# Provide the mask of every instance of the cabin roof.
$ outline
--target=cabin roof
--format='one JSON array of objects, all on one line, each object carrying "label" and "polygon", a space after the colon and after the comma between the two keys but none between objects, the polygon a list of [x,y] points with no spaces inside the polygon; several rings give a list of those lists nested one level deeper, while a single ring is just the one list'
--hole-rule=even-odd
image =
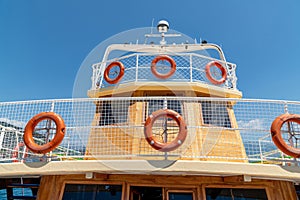
[{"label": "cabin roof", "polygon": [[[300,182],[300,168],[296,166],[280,166],[272,164],[265,164],[265,165],[249,163],[232,163],[224,162],[202,161],[186,161],[180,160],[173,163],[168,161],[160,161],[130,160],[115,161],[111,160],[83,160],[78,160],[74,161],[70,160],[71,161],[57,162],[19,163],[6,163],[0,165],[0,177],[9,177],[50,175],[69,174],[83,174],[93,172],[93,173],[118,174],[134,174],[169,175],[198,176],[219,176],[224,177],[241,175],[257,179],[284,180],[294,182]],[[158,167],[164,165],[168,167]],[[118,170],[113,169],[118,167]]]}]

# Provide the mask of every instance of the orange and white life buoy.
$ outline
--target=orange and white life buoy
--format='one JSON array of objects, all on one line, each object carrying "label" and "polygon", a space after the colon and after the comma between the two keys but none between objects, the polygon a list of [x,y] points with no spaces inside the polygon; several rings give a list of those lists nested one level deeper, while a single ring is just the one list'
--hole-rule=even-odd
[{"label": "orange and white life buoy", "polygon": [[[166,55],[160,55],[158,56],[152,60],[151,66],[151,70],[152,72],[157,78],[164,79],[171,77],[175,72],[176,70],[176,62],[170,57]],[[157,71],[156,66],[159,61],[162,61],[160,60],[165,60],[169,62],[171,66],[171,68],[169,72],[165,74],[162,74]]]},{"label": "orange and white life buoy", "polygon": [[[209,62],[206,66],[205,69],[206,75],[210,82],[214,84],[219,85],[225,82],[227,78],[227,72],[224,66],[218,62],[216,61],[211,61],[213,62]],[[219,70],[220,68],[221,74],[222,72],[222,77],[220,79],[216,79],[212,76],[210,68],[214,66],[216,66]]]},{"label": "orange and white life buoy", "polygon": [[[172,151],[178,148],[178,147],[182,145],[186,138],[187,134],[187,128],[182,116],[176,112],[172,110],[166,109],[162,110],[162,109],[154,112],[148,117],[145,123],[144,128],[144,134],[147,141],[154,149],[164,152],[167,152]],[[177,136],[173,141],[165,143],[159,141],[153,136],[152,131],[152,127],[155,121],[161,117],[167,117],[171,118],[176,121],[176,122],[179,127],[179,132]]]},{"label": "orange and white life buoy", "polygon": [[[25,144],[28,149],[35,153],[44,154],[49,152],[56,148],[62,141],[64,137],[65,131],[65,124],[62,118],[57,114],[53,112],[43,112],[36,115],[28,121],[28,122],[25,128],[23,139]],[[44,120],[51,120],[55,122],[56,126],[56,133],[53,139],[45,144],[41,145],[36,144],[33,138],[33,133],[37,124]]]},{"label": "orange and white life buoy", "polygon": [[[125,71],[125,67],[124,66],[121,62],[117,61],[113,61],[115,62],[110,63],[105,70],[104,75],[104,79],[110,84],[115,84],[119,82],[123,76]],[[118,76],[117,77],[113,79],[109,78],[109,74],[111,69],[116,66],[118,66],[120,71],[119,72]]]},{"label": "orange and white life buoy", "polygon": [[284,140],[281,133],[281,129],[284,123],[289,122],[294,122],[300,124],[300,115],[294,114],[290,114],[286,113],[279,116],[274,120],[271,126],[271,131],[272,139],[275,145],[284,153],[295,158],[299,158],[300,156],[300,149],[288,145]]},{"label": "orange and white life buoy", "polygon": [[[24,147],[26,145],[22,142],[18,143],[14,149],[12,154],[12,158],[16,160],[13,160],[13,162],[18,162],[17,158],[18,158],[19,151],[20,147]],[[26,158],[27,156],[28,149],[26,148],[24,153],[23,158]]]}]

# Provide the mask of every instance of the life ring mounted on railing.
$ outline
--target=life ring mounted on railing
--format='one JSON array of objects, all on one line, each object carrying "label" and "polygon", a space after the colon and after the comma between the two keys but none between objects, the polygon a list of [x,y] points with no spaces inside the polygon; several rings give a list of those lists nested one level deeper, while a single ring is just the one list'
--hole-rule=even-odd
[{"label": "life ring mounted on railing", "polygon": [[[45,154],[55,149],[62,141],[64,137],[65,133],[65,124],[62,118],[57,114],[53,112],[43,112],[36,115],[28,121],[28,122],[25,128],[23,139],[25,144],[28,149],[35,153],[44,154]],[[51,120],[55,122],[56,128],[56,133],[53,139],[45,144],[41,145],[39,145],[34,141],[33,134],[35,130],[35,128],[42,120]],[[50,128],[45,128],[46,130]]]},{"label": "life ring mounted on railing", "polygon": [[[218,85],[222,84],[226,81],[227,77],[227,73],[226,69],[222,64],[217,61],[212,61],[208,63],[205,68],[206,75],[210,82],[216,85]],[[211,69],[213,66],[217,67],[221,72],[221,78],[219,79],[214,78],[213,74],[211,73]]]},{"label": "life ring mounted on railing", "polygon": [[[125,72],[125,68],[123,64],[119,61],[115,61],[111,63],[106,67],[106,68],[104,72],[104,77],[105,81],[109,83],[110,84],[115,84],[119,82],[122,78]],[[116,66],[119,67],[119,71],[118,75],[114,78],[110,78],[109,75],[112,68]]]},{"label": "life ring mounted on railing", "polygon": [[[166,79],[170,77],[175,73],[176,69],[176,62],[170,57],[166,55],[160,55],[156,57],[152,60],[151,66],[151,70],[154,75],[158,78],[162,79]],[[163,60],[168,61],[170,63],[170,67],[171,67],[170,71],[164,74],[158,72],[157,69],[157,63]]]},{"label": "life ring mounted on railing", "polygon": [[287,155],[291,156],[295,158],[299,158],[300,156],[300,149],[297,148],[289,145],[285,142],[282,136],[282,132],[281,130],[284,123],[287,123],[294,122],[300,125],[300,115],[294,114],[285,113],[277,117],[273,122],[271,126],[271,131],[272,139],[274,143],[281,151]]},{"label": "life ring mounted on railing", "polygon": [[[167,152],[172,151],[176,149],[180,146],[182,145],[186,138],[187,134],[187,128],[183,118],[181,115],[174,111],[169,109],[162,109],[154,112],[148,117],[145,123],[144,128],[144,134],[147,142],[155,149],[163,152]],[[165,143],[159,141],[153,136],[152,129],[154,122],[161,117],[165,117],[172,118],[176,122],[179,127],[179,132],[177,136],[173,141]]]}]

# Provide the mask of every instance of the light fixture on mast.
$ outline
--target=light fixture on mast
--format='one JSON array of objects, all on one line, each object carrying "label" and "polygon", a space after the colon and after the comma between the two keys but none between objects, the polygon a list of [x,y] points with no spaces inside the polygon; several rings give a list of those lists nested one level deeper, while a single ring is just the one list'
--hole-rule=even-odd
[{"label": "light fixture on mast", "polygon": [[157,28],[158,32],[161,33],[166,33],[169,29],[169,23],[168,22],[164,20],[160,20],[158,23]]},{"label": "light fixture on mast", "polygon": [[169,23],[165,20],[160,20],[157,25],[157,29],[160,34],[146,34],[145,37],[160,37],[162,38],[160,42],[161,45],[166,45],[167,41],[166,43],[165,37],[179,37],[182,35],[178,34],[167,34],[167,33],[169,29]]},{"label": "light fixture on mast", "polygon": [[169,24],[168,22],[164,20],[160,20],[158,23],[157,28],[158,32],[161,33],[162,40],[160,42],[161,45],[165,45],[166,44],[165,37],[165,32],[166,34],[169,28]]}]

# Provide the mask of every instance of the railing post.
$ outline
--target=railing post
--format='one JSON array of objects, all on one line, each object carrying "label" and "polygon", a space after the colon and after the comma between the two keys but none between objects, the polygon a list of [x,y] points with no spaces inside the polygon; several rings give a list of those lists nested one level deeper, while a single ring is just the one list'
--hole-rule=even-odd
[{"label": "railing post", "polygon": [[5,131],[4,127],[3,129],[2,127],[0,134],[0,151],[1,151],[3,144],[4,137]]},{"label": "railing post", "polygon": [[106,63],[101,63],[98,75],[97,74],[97,78],[100,77],[99,86],[99,88],[101,88],[103,83],[103,76],[105,69],[105,67]]},{"label": "railing post", "polygon": [[191,53],[189,57],[190,67],[190,82],[193,82],[192,74],[193,76],[192,71],[193,70],[192,67],[193,66],[192,59],[192,55]]},{"label": "railing post", "polygon": [[138,80],[138,66],[139,60],[139,56],[140,55],[136,54],[136,73],[135,82],[139,81]]},{"label": "railing post", "polygon": [[231,76],[234,76],[230,79],[232,80],[232,85],[234,90],[238,89],[237,88],[237,83],[236,70],[235,72],[236,68],[236,65],[234,64],[230,64],[231,68]]},{"label": "railing post", "polygon": [[233,80],[234,78],[232,76],[232,70],[231,72],[232,68],[231,65],[226,62],[224,62],[224,66],[226,66],[226,70],[227,76],[228,77],[225,82],[225,87],[228,88],[229,88],[230,81],[228,80],[231,79],[232,86],[234,89]]},{"label": "railing post", "polygon": [[287,113],[288,113],[288,106],[287,102],[284,102],[284,112]]},{"label": "railing post", "polygon": [[[53,112],[55,107],[55,101],[52,101],[51,108],[51,112]],[[51,150],[49,158],[47,158],[47,161],[51,161],[52,153],[52,152]],[[50,123],[47,123],[50,129],[51,125],[51,121],[48,122]],[[49,138],[49,135],[46,137],[48,141]],[[54,136],[50,139],[52,140]]]},{"label": "railing post", "polygon": [[55,101],[52,101],[51,107],[50,111],[53,112],[54,110],[55,105]]},{"label": "railing post", "polygon": [[260,138],[258,141],[259,145],[260,155],[261,163],[263,163],[263,155],[261,143]]},{"label": "railing post", "polygon": [[[168,131],[167,123],[168,119],[166,117],[164,124],[164,143],[165,143],[169,142],[167,141],[168,137],[168,134],[167,129]],[[167,98],[164,98],[163,105],[163,109],[168,109],[167,102]],[[168,153],[166,152],[164,153],[165,159],[166,161],[168,158]]]},{"label": "railing post", "polygon": [[164,98],[163,105],[163,109],[168,109],[167,104],[167,98]]},{"label": "railing post", "polygon": [[92,89],[96,89],[97,79],[96,81],[96,76],[95,67],[94,66],[96,65],[93,65],[91,66],[93,71],[92,74],[92,79],[91,77],[92,81]]}]

